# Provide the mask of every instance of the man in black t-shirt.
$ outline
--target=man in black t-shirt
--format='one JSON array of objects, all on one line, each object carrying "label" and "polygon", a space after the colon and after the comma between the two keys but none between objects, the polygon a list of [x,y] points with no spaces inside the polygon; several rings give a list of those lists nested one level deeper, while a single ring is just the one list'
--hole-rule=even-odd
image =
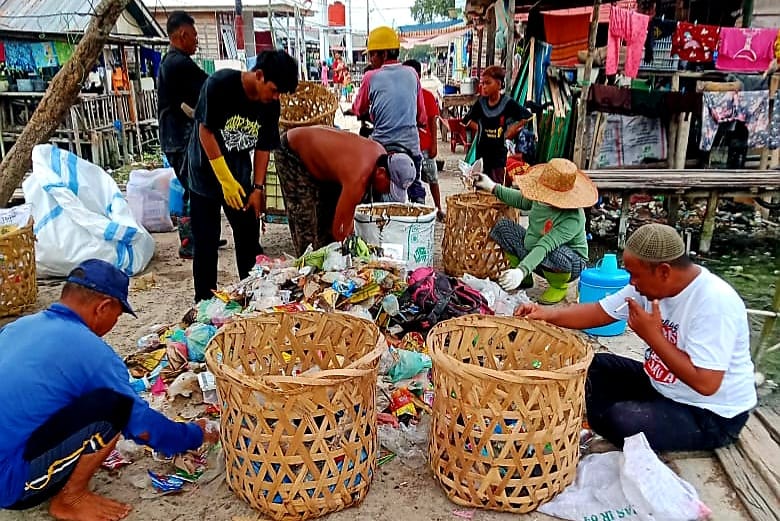
[{"label": "man in black t-shirt", "polygon": [[185,167],[186,150],[193,124],[191,117],[182,108],[182,103],[193,109],[197,103],[201,88],[208,76],[191,58],[198,46],[198,37],[193,18],[183,11],[173,11],[168,18],[166,27],[170,42],[170,47],[161,62],[158,78],[158,118],[161,149],[185,190],[185,213],[179,220],[179,232],[181,243],[179,255],[184,258],[192,258],[189,216],[187,209],[189,200],[187,174]]},{"label": "man in black t-shirt", "polygon": [[187,153],[194,253],[193,268],[196,301],[210,298],[217,285],[218,244],[221,226],[220,208],[223,208],[233,232],[239,278],[246,278],[262,250],[259,243],[260,217],[264,211],[265,179],[271,151],[280,145],[278,124],[280,115],[279,94],[295,92],[297,85],[297,63],[286,52],[277,50],[261,52],[252,71],[220,70],[207,79],[202,89],[194,115],[196,124],[190,137]]}]

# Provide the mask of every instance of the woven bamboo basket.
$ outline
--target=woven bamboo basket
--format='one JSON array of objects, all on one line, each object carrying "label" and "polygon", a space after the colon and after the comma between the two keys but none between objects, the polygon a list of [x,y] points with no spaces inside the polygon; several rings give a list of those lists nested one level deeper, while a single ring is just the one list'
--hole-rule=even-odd
[{"label": "woven bamboo basket", "polygon": [[514,220],[519,219],[519,213],[517,209],[508,206],[492,195],[482,192],[467,192],[447,196],[447,214],[442,245],[443,266],[448,275],[459,277],[467,273],[479,278],[497,279],[501,272],[511,267],[498,244],[488,235],[501,216]]},{"label": "woven bamboo basket", "polygon": [[0,317],[18,315],[34,304],[37,298],[36,262],[35,257],[35,239],[32,220],[27,225],[6,234],[0,235]]},{"label": "woven bamboo basket", "polygon": [[579,437],[582,423],[586,372],[593,355],[592,348],[573,334],[544,323],[511,317],[489,317],[470,315],[441,322],[432,329],[427,338],[433,364],[436,393],[429,448],[429,460],[434,474],[451,500],[460,505],[516,513],[527,513],[550,500],[574,480],[579,456]]},{"label": "woven bamboo basket", "polygon": [[315,82],[299,82],[297,90],[292,94],[280,95],[281,113],[279,124],[280,130],[285,131],[292,128],[319,125],[333,126],[336,112],[339,108],[338,99],[334,93],[319,83]]},{"label": "woven bamboo basket", "polygon": [[221,440],[225,451],[227,483],[236,494],[264,514],[276,520],[305,520],[340,510],[360,502],[367,493],[375,471],[377,442],[375,396],[378,367],[380,334],[374,323],[348,315],[302,312],[298,313],[271,313],[230,323],[221,328],[209,344],[206,355],[207,365],[215,376],[218,394],[222,403]]}]

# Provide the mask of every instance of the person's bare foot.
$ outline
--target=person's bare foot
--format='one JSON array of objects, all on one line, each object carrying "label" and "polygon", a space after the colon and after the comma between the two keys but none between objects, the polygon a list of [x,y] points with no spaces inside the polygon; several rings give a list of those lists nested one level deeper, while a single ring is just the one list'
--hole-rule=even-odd
[{"label": "person's bare foot", "polygon": [[132,506],[97,495],[91,492],[86,491],[81,494],[73,496],[61,494],[52,499],[49,509],[50,516],[62,521],[117,521],[126,517],[131,510]]}]

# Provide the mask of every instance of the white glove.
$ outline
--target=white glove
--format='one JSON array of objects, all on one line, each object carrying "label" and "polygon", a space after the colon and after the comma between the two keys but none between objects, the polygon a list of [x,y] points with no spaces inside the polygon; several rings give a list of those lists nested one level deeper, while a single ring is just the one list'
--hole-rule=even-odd
[{"label": "white glove", "polygon": [[487,175],[483,174],[478,174],[473,177],[475,187],[481,190],[492,193],[495,189],[496,183],[490,179]]},{"label": "white glove", "polygon": [[517,289],[527,275],[523,268],[514,268],[502,272],[499,278],[498,282],[502,289],[508,292]]}]

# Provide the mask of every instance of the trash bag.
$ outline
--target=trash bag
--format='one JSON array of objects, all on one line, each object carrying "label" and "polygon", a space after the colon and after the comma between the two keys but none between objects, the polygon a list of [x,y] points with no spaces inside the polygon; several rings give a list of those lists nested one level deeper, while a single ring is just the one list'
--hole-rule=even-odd
[{"label": "trash bag", "polygon": [[595,519],[635,519],[639,521],[681,521],[704,520],[711,514],[710,510],[699,498],[695,489],[660,461],[649,445],[643,432],[625,439],[624,450],[585,456],[578,465],[576,481],[551,501],[538,508],[539,512],[565,519],[577,521]]},{"label": "trash bag", "polygon": [[208,343],[216,333],[217,329],[215,326],[198,323],[193,323],[187,330],[187,347],[189,360],[195,362],[201,362],[205,361],[205,350]]},{"label": "trash bag", "polygon": [[151,235],[135,221],[126,200],[111,177],[99,167],[53,145],[45,144],[34,147],[32,155],[33,172],[22,184],[26,202],[31,204],[36,238],[36,259],[38,275],[64,278],[79,264],[87,259],[98,258],[111,263],[129,275],[134,275],[144,270],[154,254],[155,242]]}]

